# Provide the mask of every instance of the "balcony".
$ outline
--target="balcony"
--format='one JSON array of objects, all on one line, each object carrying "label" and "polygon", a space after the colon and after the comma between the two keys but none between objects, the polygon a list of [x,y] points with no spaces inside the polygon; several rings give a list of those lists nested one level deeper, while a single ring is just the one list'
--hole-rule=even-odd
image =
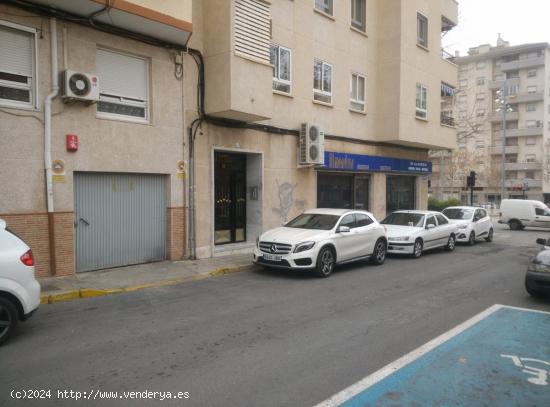
[{"label": "balcony", "polygon": [[[522,137],[541,136],[543,133],[543,127],[535,127],[531,128],[511,129],[506,129],[506,137],[509,138],[518,137]],[[500,131],[500,134],[502,138],[503,132],[504,131]],[[507,118],[508,120],[508,116],[507,114]]]},{"label": "balcony", "polygon": [[440,116],[440,124],[446,126],[452,127],[456,127],[456,120],[452,117],[441,113]]},{"label": "balcony", "polygon": [[[505,182],[505,187],[508,188],[512,188],[523,189],[523,185],[524,181],[523,179],[506,179]],[[541,188],[542,186],[542,180],[527,179],[528,187],[531,188]]]},{"label": "balcony", "polygon": [[452,54],[443,49],[441,49],[441,58],[446,61],[454,65],[456,65],[456,56],[455,56]]},{"label": "balcony", "polygon": [[518,162],[516,163],[505,163],[505,170],[508,171],[520,171],[541,170],[542,168],[542,163],[540,162]]},{"label": "balcony", "polygon": [[544,56],[539,56],[541,57],[528,58],[507,62],[501,64],[501,69],[503,72],[508,71],[512,71],[521,69],[532,68],[542,66],[545,64],[545,60]]},{"label": "balcony", "polygon": [[[506,115],[506,120],[509,121],[515,121],[519,120],[519,112],[507,112]],[[493,122],[502,122],[503,118],[503,113],[499,113],[497,112],[490,115],[490,121]]]},{"label": "balcony", "polygon": [[[505,80],[492,80],[488,82],[488,86],[490,90],[497,90],[502,88],[505,82]],[[519,87],[519,78],[511,78],[506,81],[508,86],[513,86],[518,85]]]},{"label": "balcony", "polygon": [[530,93],[521,93],[516,95],[512,95],[508,97],[508,104],[528,103],[542,101],[544,100],[544,94],[541,90],[540,92]]},{"label": "balcony", "polygon": [[[520,151],[518,146],[505,146],[505,154],[516,154]],[[502,153],[502,146],[491,146],[490,149],[490,154],[493,155],[501,155]]]},{"label": "balcony", "polygon": [[440,5],[441,3],[441,8],[442,24],[441,28],[442,32],[448,31],[457,25],[458,19],[458,4],[456,0],[441,0]]}]

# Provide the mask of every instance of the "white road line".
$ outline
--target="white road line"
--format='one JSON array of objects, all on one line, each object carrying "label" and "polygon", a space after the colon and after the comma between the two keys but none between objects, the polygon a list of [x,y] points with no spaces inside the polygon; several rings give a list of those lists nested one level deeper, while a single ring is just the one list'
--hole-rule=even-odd
[{"label": "white road line", "polygon": [[529,309],[509,306],[499,304],[495,304],[487,309],[423,345],[375,372],[324,401],[314,407],[331,407],[338,406],[348,400],[375,384],[434,349],[443,343],[458,335],[495,312],[501,309],[505,308],[531,312],[536,312],[546,314],[550,314],[550,312]]}]

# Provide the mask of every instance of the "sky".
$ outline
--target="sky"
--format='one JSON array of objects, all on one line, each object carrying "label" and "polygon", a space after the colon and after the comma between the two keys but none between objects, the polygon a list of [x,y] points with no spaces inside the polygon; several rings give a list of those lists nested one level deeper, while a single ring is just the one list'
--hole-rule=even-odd
[{"label": "sky", "polygon": [[550,42],[550,0],[459,0],[459,21],[457,26],[443,38],[443,47],[452,54],[458,49],[462,56],[467,55],[468,48],[488,43],[495,47],[499,32],[503,39],[510,42],[511,46],[525,43]]}]

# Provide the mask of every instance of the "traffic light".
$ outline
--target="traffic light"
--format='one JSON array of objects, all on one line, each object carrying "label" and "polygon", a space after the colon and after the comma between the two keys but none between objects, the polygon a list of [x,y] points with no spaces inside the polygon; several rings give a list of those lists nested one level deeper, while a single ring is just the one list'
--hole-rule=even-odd
[{"label": "traffic light", "polygon": [[469,180],[469,185],[467,186],[474,187],[475,187],[476,181],[476,173],[475,171],[471,171],[470,173]]}]

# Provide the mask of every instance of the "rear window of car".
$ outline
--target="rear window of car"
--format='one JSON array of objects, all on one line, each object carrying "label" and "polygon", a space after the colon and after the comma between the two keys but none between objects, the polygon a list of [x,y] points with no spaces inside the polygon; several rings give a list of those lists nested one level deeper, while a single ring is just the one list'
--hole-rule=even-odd
[{"label": "rear window of car", "polygon": [[403,226],[418,227],[423,227],[424,221],[424,215],[415,213],[409,213],[397,212],[391,214],[384,219],[381,223],[383,224]]}]

